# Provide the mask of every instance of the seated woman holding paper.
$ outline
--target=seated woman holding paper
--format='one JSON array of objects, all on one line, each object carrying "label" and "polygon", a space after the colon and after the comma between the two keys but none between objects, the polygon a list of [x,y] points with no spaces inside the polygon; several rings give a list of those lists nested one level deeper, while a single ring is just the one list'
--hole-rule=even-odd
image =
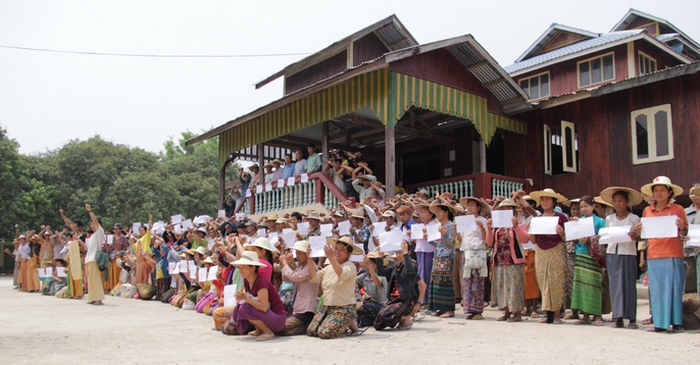
[{"label": "seated woman holding paper", "polygon": [[294,286],[293,293],[294,298],[293,303],[292,315],[286,319],[284,329],[278,334],[283,335],[296,335],[305,333],[309,324],[315,315],[318,302],[318,284],[309,282],[309,265],[316,265],[309,257],[307,251],[310,246],[309,241],[297,241],[292,249],[296,252],[296,263],[294,262],[293,255],[290,253],[280,256],[280,261],[282,265],[282,277],[285,282],[293,282]]},{"label": "seated woman holding paper", "polygon": [[564,229],[564,223],[568,221],[565,215],[554,210],[557,202],[567,200],[564,196],[557,193],[551,188],[547,188],[541,191],[534,191],[529,194],[543,209],[542,217],[533,217],[529,226],[530,228],[537,219],[557,217],[556,225],[553,231],[540,234],[530,234],[530,241],[537,245],[535,266],[538,285],[540,289],[542,301],[542,310],[547,312],[547,317],[542,319],[539,323],[550,323],[561,324],[560,312],[564,303],[567,272],[567,262]]},{"label": "seated woman holding paper", "polygon": [[[637,277],[637,245],[636,241],[640,239],[633,231],[633,227],[640,222],[640,218],[627,209],[643,203],[643,196],[638,192],[630,188],[622,187],[610,187],[603,190],[600,194],[601,198],[613,206],[615,213],[606,217],[606,227],[621,227],[628,231],[628,241],[607,244],[606,257],[606,266],[609,278],[612,309],[612,317],[615,322],[611,327],[620,328],[624,327],[624,319],[629,319],[628,327],[634,329],[639,328],[636,322],[637,310],[637,291],[636,287]],[[601,231],[601,244],[605,244]]]},{"label": "seated woman holding paper", "polygon": [[[686,215],[683,207],[673,203],[673,197],[683,193],[683,189],[679,186],[671,183],[670,179],[665,176],[658,176],[650,183],[643,186],[640,191],[646,195],[653,197],[653,202],[643,211],[642,222],[635,225],[635,231],[642,238],[648,238],[647,262],[650,294],[650,303],[654,326],[647,331],[664,332],[671,330],[675,332],[683,332],[682,321],[685,272],[683,246],[680,236],[688,234],[688,224]],[[675,227],[658,227],[650,232],[642,231],[645,218],[667,218],[675,215]],[[656,231],[669,230],[674,234]]]},{"label": "seated woman holding paper", "polygon": [[265,265],[258,258],[257,254],[252,251],[245,251],[240,259],[231,263],[239,269],[244,281],[244,288],[236,292],[235,298],[238,302],[230,320],[223,326],[222,333],[230,335],[243,334],[247,333],[251,336],[255,336],[257,341],[263,341],[275,338],[275,334],[283,329],[285,324],[285,310],[284,305],[271,282],[258,274],[259,268]]},{"label": "seated woman holding paper", "polygon": [[[496,290],[496,300],[499,309],[505,312],[503,316],[499,317],[497,321],[522,322],[521,313],[525,307],[525,290],[524,271],[526,259],[520,242],[527,242],[529,238],[525,226],[519,226],[519,221],[515,213],[511,220],[512,227],[493,228],[493,219],[488,220],[487,224],[486,243],[494,248],[492,257],[493,275],[492,284]],[[516,211],[519,206],[511,199],[504,199],[496,209]]]},{"label": "seated woman holding paper", "polygon": [[387,304],[388,300],[386,293],[387,284],[387,280],[384,276],[378,275],[377,269],[378,261],[383,261],[383,256],[377,251],[372,251],[365,255],[364,261],[360,263],[366,269],[356,276],[356,282],[361,288],[360,294],[362,300],[357,303],[358,323],[359,327],[367,327],[372,326],[377,315],[383,306]]},{"label": "seated woman holding paper", "polygon": [[427,290],[427,285],[418,275],[418,267],[415,261],[411,260],[407,243],[403,240],[402,245],[402,250],[395,253],[389,257],[394,259],[394,264],[385,267],[383,260],[377,260],[377,274],[385,277],[388,283],[387,288],[387,295],[390,301],[381,309],[376,317],[373,325],[376,330],[382,330],[388,327],[393,328],[398,324],[400,330],[408,330],[412,327],[413,321],[413,316],[419,309]]},{"label": "seated woman holding paper", "polygon": [[[583,314],[582,319],[576,320],[573,324],[591,324],[590,314],[594,316],[593,324],[597,326],[603,326],[602,316],[603,286],[603,268],[605,264],[604,255],[598,244],[597,236],[578,238],[574,248],[575,253],[574,276],[571,308]],[[594,197],[586,195],[580,198],[580,204],[581,218],[574,217],[573,220],[592,218],[596,236],[601,228],[605,228],[605,220],[597,216],[594,211]]]},{"label": "seated woman holding paper", "polygon": [[[315,265],[309,265],[309,272],[310,282],[320,284],[323,290],[323,304],[319,313],[315,315],[307,330],[307,335],[326,339],[332,339],[341,337],[349,327],[351,335],[360,335],[363,331],[359,330],[355,320],[356,308],[355,288],[356,270],[355,265],[348,260],[352,254],[359,255],[363,254],[363,249],[355,245],[349,236],[344,236],[339,239],[327,238],[328,245],[324,247],[325,254],[330,264],[319,271]],[[307,253],[311,253],[310,247]]]},{"label": "seated woman holding paper", "polygon": [[487,221],[482,215],[490,210],[489,206],[479,199],[472,197],[465,197],[460,199],[460,203],[466,210],[466,214],[474,216],[476,224],[475,229],[464,233],[459,250],[459,254],[463,255],[462,260],[459,260],[459,265],[455,265],[455,270],[462,270],[461,291],[463,313],[467,315],[466,319],[470,319],[479,320],[483,319],[485,279],[488,275],[488,265],[485,236]]}]

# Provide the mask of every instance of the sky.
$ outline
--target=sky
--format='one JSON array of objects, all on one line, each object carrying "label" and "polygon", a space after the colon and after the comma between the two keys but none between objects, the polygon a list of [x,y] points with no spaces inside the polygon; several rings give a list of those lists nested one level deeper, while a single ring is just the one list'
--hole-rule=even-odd
[{"label": "sky", "polygon": [[[96,135],[112,142],[159,153],[168,139],[179,139],[181,132],[188,130],[198,134],[225,123],[280,98],[282,94],[281,78],[257,91],[252,85],[290,64],[392,14],[396,15],[418,42],[427,43],[471,33],[501,66],[508,66],[554,22],[597,32],[608,32],[631,7],[666,19],[700,42],[700,0],[645,1],[559,1],[543,0],[535,2],[495,0],[484,2],[457,0],[314,1],[308,0],[282,1],[68,1],[0,0],[0,125],[20,144],[19,153],[34,154],[55,150],[73,139],[84,140]],[[237,57],[134,57],[33,51],[2,46],[94,53],[112,53],[146,55],[204,55]]]}]

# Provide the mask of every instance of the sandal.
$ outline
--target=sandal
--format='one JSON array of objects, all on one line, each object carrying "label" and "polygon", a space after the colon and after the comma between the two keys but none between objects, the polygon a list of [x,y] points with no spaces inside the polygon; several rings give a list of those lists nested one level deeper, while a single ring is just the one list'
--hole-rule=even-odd
[{"label": "sandal", "polygon": [[578,320],[581,318],[577,315],[575,316],[571,314],[566,315],[563,319],[566,320]]},{"label": "sandal", "polygon": [[623,328],[624,326],[624,324],[623,319],[617,319],[609,326],[612,328]]},{"label": "sandal", "polygon": [[504,316],[499,317],[495,320],[500,321],[509,321],[510,319],[510,317],[504,315]]},{"label": "sandal", "polygon": [[261,334],[258,330],[255,330],[248,332],[249,337],[250,336],[257,337],[261,335]]},{"label": "sandal", "polygon": [[271,340],[275,338],[275,335],[273,334],[262,334],[256,337],[256,341],[264,341]]},{"label": "sandal", "polygon": [[645,330],[647,332],[652,332],[659,333],[666,332],[666,330],[664,329],[654,327],[650,327]]},{"label": "sandal", "polygon": [[535,311],[534,310],[530,316],[530,318],[537,319],[535,318],[540,318],[540,315]]},{"label": "sandal", "polygon": [[580,319],[573,322],[574,325],[589,325],[592,323],[589,321],[587,321]]},{"label": "sandal", "polygon": [[359,328],[356,330],[351,330],[349,336],[359,336],[363,334],[368,328],[369,327],[362,327],[364,328]]},{"label": "sandal", "polygon": [[637,323],[635,322],[631,322],[628,324],[628,328],[631,329],[638,329],[639,327]]},{"label": "sandal", "polygon": [[470,320],[472,320],[474,317],[476,315],[472,313],[472,314],[467,315],[465,319]]},{"label": "sandal", "polygon": [[642,324],[645,325],[652,325],[653,323],[653,317],[650,317],[642,321]]},{"label": "sandal", "polygon": [[480,314],[475,314],[472,319],[475,320],[482,320],[484,319],[483,315],[479,313]]},{"label": "sandal", "polygon": [[602,319],[600,319],[593,321],[592,325],[593,324],[595,326],[603,326],[603,322]]},{"label": "sandal", "polygon": [[538,323],[547,323],[547,318],[543,318],[539,320]]},{"label": "sandal", "polygon": [[684,333],[685,331],[685,329],[678,325],[673,325],[671,331],[671,332],[676,333]]},{"label": "sandal", "polygon": [[439,310],[431,314],[431,316],[436,317],[438,317],[444,314],[445,312],[446,311]]},{"label": "sandal", "polygon": [[450,318],[455,316],[455,313],[450,311],[447,311],[439,316],[439,318]]},{"label": "sandal", "polygon": [[563,324],[563,321],[561,319],[557,318],[556,317],[553,321],[553,324]]},{"label": "sandal", "polygon": [[507,322],[521,322],[523,321],[521,316],[514,316],[507,319]]},{"label": "sandal", "polygon": [[410,321],[410,322],[404,324],[400,324],[398,327],[399,330],[410,330],[412,326],[413,322],[414,321]]}]

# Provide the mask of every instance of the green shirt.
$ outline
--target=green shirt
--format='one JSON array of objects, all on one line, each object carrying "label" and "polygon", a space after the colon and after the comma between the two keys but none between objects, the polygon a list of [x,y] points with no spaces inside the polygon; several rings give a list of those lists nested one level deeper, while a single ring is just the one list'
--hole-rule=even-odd
[{"label": "green shirt", "polygon": [[321,170],[322,164],[322,159],[320,155],[316,153],[315,153],[311,155],[310,155],[307,160],[307,172],[310,173],[317,172]]}]

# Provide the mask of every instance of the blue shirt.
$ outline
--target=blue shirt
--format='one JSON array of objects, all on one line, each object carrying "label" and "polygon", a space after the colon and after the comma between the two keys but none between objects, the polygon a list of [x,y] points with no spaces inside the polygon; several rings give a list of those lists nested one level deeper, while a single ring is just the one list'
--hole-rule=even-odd
[{"label": "blue shirt", "polygon": [[[589,254],[588,244],[577,240],[575,247],[575,254]],[[601,218],[594,214],[593,216],[594,222],[594,226],[596,235],[598,234],[600,229],[606,227],[605,219]],[[587,217],[580,217],[583,218],[589,218]]]},{"label": "blue shirt", "polygon": [[294,171],[295,165],[294,163],[290,163],[290,164],[284,166],[282,178],[286,178],[294,176]]}]

